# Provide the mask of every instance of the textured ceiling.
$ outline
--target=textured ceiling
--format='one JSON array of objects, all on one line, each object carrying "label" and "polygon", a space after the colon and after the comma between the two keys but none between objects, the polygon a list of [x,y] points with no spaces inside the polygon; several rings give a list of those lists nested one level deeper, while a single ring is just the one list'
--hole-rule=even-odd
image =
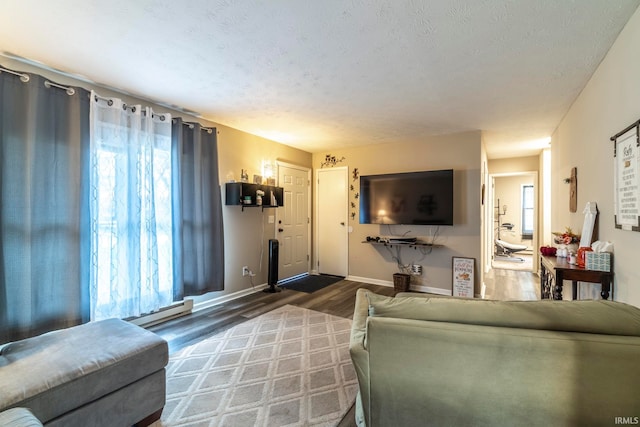
[{"label": "textured ceiling", "polygon": [[490,158],[533,154],[540,150],[539,140],[550,136],[639,4],[640,0],[385,0],[187,0],[101,0],[0,0],[0,52],[39,62],[56,69],[150,99],[195,111],[204,118],[309,151],[320,152],[351,145],[421,140],[424,136],[483,129]]}]

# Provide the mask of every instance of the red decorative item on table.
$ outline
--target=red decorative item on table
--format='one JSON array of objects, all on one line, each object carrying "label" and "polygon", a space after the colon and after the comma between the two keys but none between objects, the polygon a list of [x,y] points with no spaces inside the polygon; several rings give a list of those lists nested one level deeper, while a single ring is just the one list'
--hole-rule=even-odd
[{"label": "red decorative item on table", "polygon": [[548,246],[543,246],[541,247],[540,248],[540,253],[544,256],[555,256],[556,254],[557,249],[556,247]]},{"label": "red decorative item on table", "polygon": [[584,268],[585,266],[585,252],[589,252],[594,250],[590,247],[579,247],[577,253],[577,262],[578,266]]}]

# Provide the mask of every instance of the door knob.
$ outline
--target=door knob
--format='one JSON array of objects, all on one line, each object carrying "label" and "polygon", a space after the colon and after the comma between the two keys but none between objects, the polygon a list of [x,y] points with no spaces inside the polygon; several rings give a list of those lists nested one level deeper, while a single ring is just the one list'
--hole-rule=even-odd
[{"label": "door knob", "polygon": [[345,224],[345,222],[340,222],[340,225],[344,226]]},{"label": "door knob", "polygon": [[282,232],[285,230],[282,228],[278,228],[278,232]]}]

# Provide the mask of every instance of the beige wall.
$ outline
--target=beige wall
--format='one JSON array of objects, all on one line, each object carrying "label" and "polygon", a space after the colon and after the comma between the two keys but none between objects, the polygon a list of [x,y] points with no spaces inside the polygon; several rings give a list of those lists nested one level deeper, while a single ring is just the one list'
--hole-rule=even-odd
[{"label": "beige wall", "polygon": [[[224,183],[229,179],[239,180],[242,168],[248,170],[251,178],[256,174],[261,174],[262,160],[270,160],[275,164],[276,160],[311,168],[311,154],[303,151],[225,126],[164,107],[148,101],[107,89],[41,68],[0,57],[0,64],[11,69],[37,73],[61,84],[76,86],[95,90],[102,95],[118,97],[132,104],[151,105],[156,113],[168,112],[175,116],[181,116],[187,121],[199,122],[206,126],[216,127],[218,132],[219,177],[221,185],[222,199],[224,204]],[[275,237],[275,224],[268,224],[268,215],[275,215],[274,209],[246,209],[242,212],[240,206],[223,206],[225,253],[225,290],[204,295],[196,298],[196,302],[225,296],[239,291],[250,290],[252,286],[249,277],[242,277],[242,266],[248,266],[256,275],[253,279],[254,286],[264,284],[267,280],[267,267],[268,240]]]},{"label": "beige wall", "polygon": [[490,160],[488,165],[490,174],[520,173],[523,172],[538,172],[540,164],[539,156],[528,156],[526,157],[522,157],[499,159],[494,159]]},{"label": "beige wall", "polygon": [[[631,18],[581,94],[576,100],[552,137],[551,150],[552,173],[551,177],[552,199],[551,221],[553,230],[562,230],[566,225],[581,231],[584,218],[582,211],[587,201],[596,201],[599,209],[599,239],[613,242],[615,246],[615,258],[614,299],[640,307],[640,271],[637,267],[640,250],[640,232],[622,231],[614,227],[613,166],[613,144],[609,138],[640,118],[640,58],[638,54],[640,47],[640,9]],[[578,173],[578,212],[570,213],[568,207],[569,187],[561,181],[567,177],[575,165]]]},{"label": "beige wall", "polygon": [[[415,280],[412,285],[439,289],[450,293],[452,283],[451,268],[452,256],[472,257],[476,259],[476,294],[479,293],[481,253],[481,211],[480,207],[481,173],[481,132],[462,133],[428,138],[414,143],[382,144],[322,152],[313,155],[313,166],[318,169],[327,154],[346,159],[338,166],[348,166],[350,178],[355,167],[362,175],[445,169],[454,169],[454,226],[440,226],[438,242],[445,246],[437,249],[426,255],[412,249],[403,248],[401,254],[403,264],[417,263],[423,266],[423,275]],[[349,221],[354,230],[349,236],[349,277],[370,279],[374,282],[390,282],[397,268],[386,248],[361,243],[369,236],[407,235],[425,238],[436,231],[436,227],[422,226],[397,226],[358,224],[358,208],[355,208],[356,217]],[[355,200],[351,191],[350,201]],[[354,184],[359,189],[357,180]]]},{"label": "beige wall", "polygon": [[[223,206],[223,212],[225,236],[225,291],[207,294],[204,298],[215,298],[251,288],[250,277],[242,277],[242,266],[248,266],[256,275],[253,279],[253,286],[267,283],[268,240],[276,237],[274,223],[268,224],[268,216],[275,216],[275,209],[250,208],[242,211],[240,206]],[[303,151],[234,129],[218,125],[218,144],[220,175],[224,202],[224,183],[229,179],[240,180],[241,169],[248,170],[250,181],[255,173],[261,175],[262,160],[269,160],[275,165],[276,160],[311,168],[311,154]]]},{"label": "beige wall", "polygon": [[513,230],[509,231],[504,228],[500,230],[500,239],[511,243],[528,245],[531,250],[533,240],[521,240],[522,210],[522,185],[534,185],[534,176],[530,174],[522,175],[495,177],[494,180],[495,185],[494,192],[494,206],[498,206],[498,198],[500,201],[499,207],[502,214],[503,206],[507,207],[506,214],[500,218],[501,224],[510,223],[514,224]]}]

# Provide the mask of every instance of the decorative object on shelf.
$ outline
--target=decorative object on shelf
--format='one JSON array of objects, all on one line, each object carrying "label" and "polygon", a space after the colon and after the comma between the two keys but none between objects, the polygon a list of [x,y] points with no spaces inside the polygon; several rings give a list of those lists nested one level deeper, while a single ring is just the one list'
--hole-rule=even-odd
[{"label": "decorative object on shelf", "polygon": [[554,243],[567,245],[572,244],[576,244],[580,242],[580,236],[574,233],[570,227],[566,227],[564,232],[551,232],[554,236]]},{"label": "decorative object on shelf", "polygon": [[554,243],[559,244],[557,254],[558,257],[568,257],[572,253],[576,253],[578,248],[578,244],[580,241],[580,236],[574,233],[570,227],[566,227],[564,232],[551,232],[554,236]]},{"label": "decorative object on shelf", "polygon": [[593,251],[591,247],[579,247],[577,253],[577,265],[584,268],[585,266],[586,253],[589,252]]},{"label": "decorative object on shelf", "polygon": [[262,196],[266,195],[265,194],[264,191],[260,190],[257,190],[256,193],[256,205],[261,206],[262,204]]},{"label": "decorative object on shelf", "polygon": [[243,169],[241,169],[241,177],[240,181],[243,182],[248,182],[248,172]]},{"label": "decorative object on shelf", "polygon": [[338,159],[334,156],[330,154],[325,155],[325,159],[321,164],[321,168],[324,168],[325,166],[329,166],[333,167],[337,165],[336,164],[341,162],[345,160],[345,159],[344,155],[342,158]]},{"label": "decorative object on shelf", "polygon": [[581,247],[589,247],[593,241],[594,237],[594,230],[597,219],[598,211],[596,202],[587,202],[583,211],[583,213],[585,216],[582,231],[582,236],[579,243]]},{"label": "decorative object on shelf", "polygon": [[614,182],[615,186],[614,199],[614,214],[615,228],[632,231],[640,231],[640,135],[640,119],[609,139],[614,142]]},{"label": "decorative object on shelf", "polygon": [[453,284],[452,287],[452,295],[454,296],[474,298],[474,282],[475,258],[455,257],[452,257]]},{"label": "decorative object on shelf", "polygon": [[262,176],[253,174],[255,175],[253,177],[253,182],[256,184],[262,184]]},{"label": "decorative object on shelf", "polygon": [[272,186],[276,186],[276,182],[275,178],[271,177],[266,179],[266,184]]},{"label": "decorative object on shelf", "polygon": [[544,246],[540,247],[540,253],[544,256],[555,256],[557,252],[557,248],[552,246]]},{"label": "decorative object on shelf", "polygon": [[583,225],[582,234],[577,252],[577,266],[585,268],[585,253],[591,251],[591,244],[593,240],[593,234],[598,212],[596,202],[587,202],[583,213],[585,216]]},{"label": "decorative object on shelf", "polygon": [[262,176],[267,180],[273,177],[274,173],[273,172],[273,165],[271,161],[269,160],[262,160],[262,168],[261,166]]}]

